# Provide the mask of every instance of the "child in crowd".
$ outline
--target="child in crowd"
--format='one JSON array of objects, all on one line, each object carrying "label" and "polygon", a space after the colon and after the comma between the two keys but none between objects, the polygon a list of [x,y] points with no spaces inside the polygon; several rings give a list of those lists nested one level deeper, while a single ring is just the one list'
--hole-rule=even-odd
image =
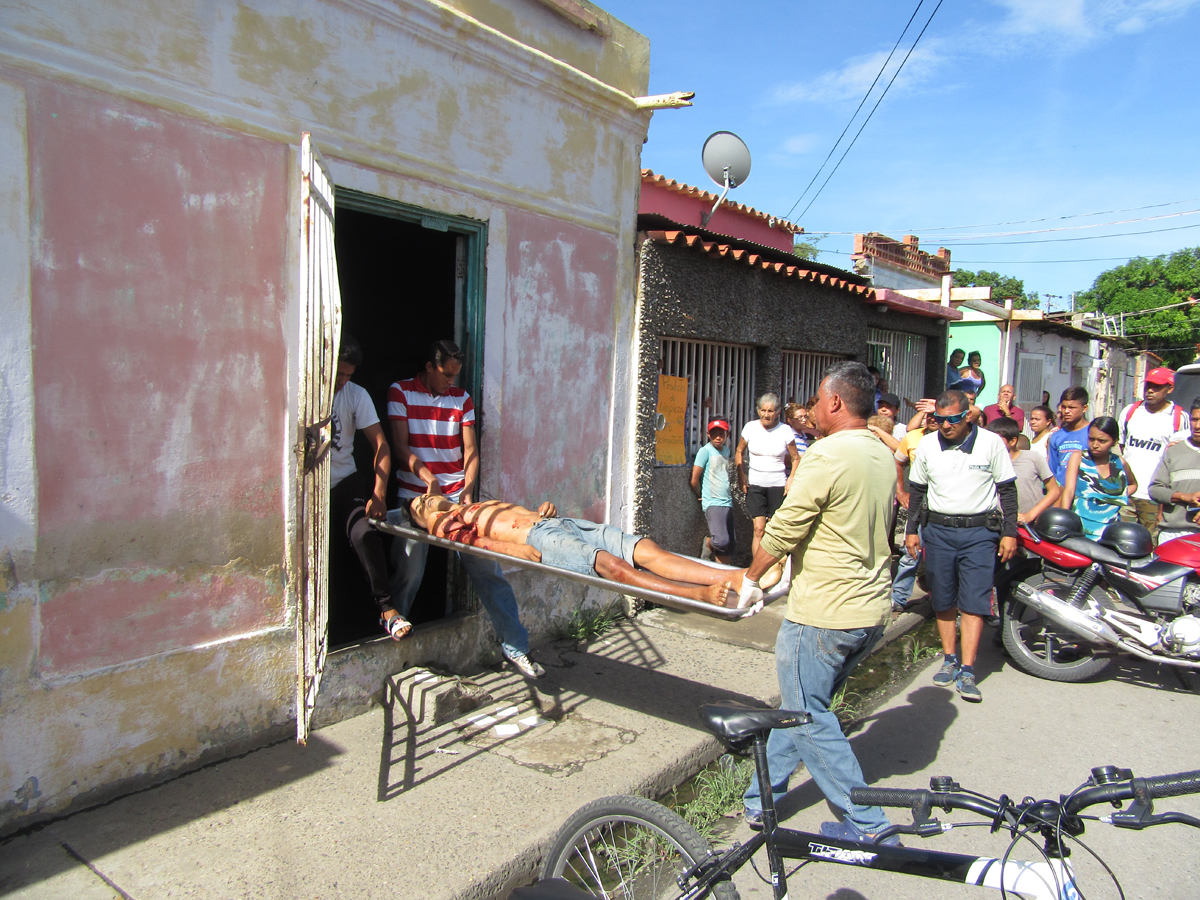
[{"label": "child in crowd", "polygon": [[1001,418],[987,425],[988,430],[1000,436],[1007,446],[1017,479],[1018,503],[1018,523],[1032,522],[1046,509],[1058,502],[1062,489],[1055,480],[1043,456],[1034,452],[1019,449],[1020,431],[1014,419]]},{"label": "child in crowd", "polygon": [[1066,467],[1064,488],[1060,502],[1061,507],[1074,510],[1081,519],[1085,536],[1096,541],[1107,525],[1118,520],[1123,509],[1130,506],[1130,495],[1138,488],[1134,475],[1114,449],[1120,435],[1119,425],[1114,418],[1102,416],[1091,421],[1088,431],[1088,449],[1071,453]]},{"label": "child in crowd", "polygon": [[1041,455],[1043,459],[1047,459],[1048,439],[1059,429],[1055,423],[1054,412],[1046,405],[1039,405],[1030,411],[1028,418],[1029,427],[1032,434],[1030,451]]},{"label": "child in crowd", "polygon": [[728,564],[736,545],[731,484],[729,474],[729,464],[732,456],[728,441],[730,427],[727,421],[716,417],[708,423],[709,442],[697,452],[689,485],[701,504],[710,534],[705,540],[705,548],[719,563]]},{"label": "child in crowd", "polygon": [[893,434],[895,423],[894,419],[886,415],[876,414],[867,418],[867,428],[894,453],[899,448],[900,442]]},{"label": "child in crowd", "polygon": [[1086,417],[1088,409],[1089,397],[1088,392],[1082,387],[1072,386],[1062,392],[1058,411],[1062,426],[1047,439],[1047,461],[1052,472],[1060,485],[1065,485],[1067,462],[1072,453],[1081,452],[1087,448],[1089,436],[1089,422]]}]

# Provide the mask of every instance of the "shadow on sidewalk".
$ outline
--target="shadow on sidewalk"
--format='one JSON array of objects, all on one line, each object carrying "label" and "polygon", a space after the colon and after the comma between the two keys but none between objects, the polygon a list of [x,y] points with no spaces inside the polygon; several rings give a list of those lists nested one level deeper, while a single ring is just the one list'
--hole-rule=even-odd
[{"label": "shadow on sidewalk", "polygon": [[[851,737],[850,742],[863,770],[864,779],[869,785],[893,776],[911,774],[922,771],[937,758],[941,742],[958,716],[955,691],[933,686],[924,686],[911,691],[904,706],[894,707],[860,720],[857,726],[866,728]],[[826,800],[825,796],[811,778],[802,772],[804,782],[788,792],[778,803],[780,819],[784,821],[803,809]]]},{"label": "shadow on sidewalk", "polygon": [[[538,656],[548,671],[544,679],[527,683],[508,673],[492,673],[471,679],[472,685],[488,693],[487,708],[515,707],[561,726],[587,702],[594,701],[703,732],[697,710],[700,705],[727,698],[758,707],[767,705],[758,698],[659,671],[666,661],[650,639],[657,629],[646,629],[634,622],[627,622],[583,650],[564,642],[540,649]],[[384,803],[485,753],[522,740],[528,731],[497,739],[486,737],[491,725],[476,725],[464,716],[441,724],[434,722],[428,694],[409,681],[391,688],[386,697],[379,774],[378,799]],[[636,740],[636,733],[609,722],[594,721],[603,714],[603,709],[589,710],[589,719],[573,718],[623,735],[622,740]],[[775,684],[763,684],[766,690],[775,690]]]},{"label": "shadow on sidewalk", "polygon": [[[27,829],[0,841],[0,896],[40,883],[82,863],[90,867],[90,861],[204,818],[215,817],[214,827],[221,827],[220,814],[250,799],[300,782],[331,766],[344,751],[327,742],[317,732],[310,735],[307,746],[300,746],[290,739],[229,759],[221,760],[153,786]],[[120,805],[119,815],[112,814],[115,806]]]}]

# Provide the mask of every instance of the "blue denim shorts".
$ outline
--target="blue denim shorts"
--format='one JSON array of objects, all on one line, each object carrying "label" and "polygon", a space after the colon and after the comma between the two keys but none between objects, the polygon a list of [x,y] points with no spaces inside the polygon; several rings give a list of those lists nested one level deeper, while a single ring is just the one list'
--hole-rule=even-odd
[{"label": "blue denim shorts", "polygon": [[627,534],[613,526],[594,523],[586,520],[567,518],[544,519],[535,525],[529,533],[525,542],[542,553],[541,563],[582,574],[595,575],[595,560],[599,551],[603,550],[633,565],[634,550],[641,537]]}]

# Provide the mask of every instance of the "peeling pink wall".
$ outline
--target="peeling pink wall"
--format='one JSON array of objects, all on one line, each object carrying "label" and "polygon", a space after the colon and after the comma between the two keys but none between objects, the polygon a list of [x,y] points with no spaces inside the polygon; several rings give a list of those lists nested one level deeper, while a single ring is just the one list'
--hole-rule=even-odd
[{"label": "peeling pink wall", "polygon": [[32,280],[39,521],[38,561],[44,594],[40,665],[53,672],[77,671],[251,630],[283,618],[278,572],[283,540],[281,480],[287,381],[283,321],[288,148],[102,94],[36,80],[28,84],[31,197],[35,218]]},{"label": "peeling pink wall", "polygon": [[[503,394],[500,477],[503,498],[529,504],[552,498],[563,514],[603,521],[611,396],[612,345],[618,252],[616,237],[530,213],[508,212],[508,293],[504,316]],[[485,368],[498,362],[485,358]]]},{"label": "peeling pink wall", "polygon": [[[793,250],[794,236],[786,230],[770,227],[766,221],[731,208],[728,204],[735,202],[731,194],[713,216],[705,228],[710,231],[751,241],[788,252]],[[701,227],[702,217],[712,209],[713,200],[705,201],[698,197],[691,196],[650,181],[642,180],[638,213],[662,215],[679,224]]]}]

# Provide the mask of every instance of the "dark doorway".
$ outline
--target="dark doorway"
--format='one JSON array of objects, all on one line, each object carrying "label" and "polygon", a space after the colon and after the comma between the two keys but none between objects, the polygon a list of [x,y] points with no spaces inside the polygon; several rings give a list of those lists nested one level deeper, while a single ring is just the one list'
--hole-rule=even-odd
[{"label": "dark doorway", "polygon": [[[427,229],[419,223],[344,207],[339,198],[335,219],[335,246],[340,284],[344,333],[355,335],[365,355],[352,380],[369,391],[389,443],[393,443],[387,417],[387,389],[394,382],[417,374],[423,349],[433,340],[456,336],[456,302],[461,312],[461,263],[465,239],[451,231]],[[364,575],[339,523],[331,523],[329,594],[329,646],[334,647],[382,635],[377,612]],[[431,547],[424,579],[408,619],[417,624],[444,617],[447,609],[447,552]],[[369,445],[360,433],[355,440],[355,463],[359,473],[370,473],[372,460]],[[394,474],[388,497],[389,509],[397,505]]]}]

